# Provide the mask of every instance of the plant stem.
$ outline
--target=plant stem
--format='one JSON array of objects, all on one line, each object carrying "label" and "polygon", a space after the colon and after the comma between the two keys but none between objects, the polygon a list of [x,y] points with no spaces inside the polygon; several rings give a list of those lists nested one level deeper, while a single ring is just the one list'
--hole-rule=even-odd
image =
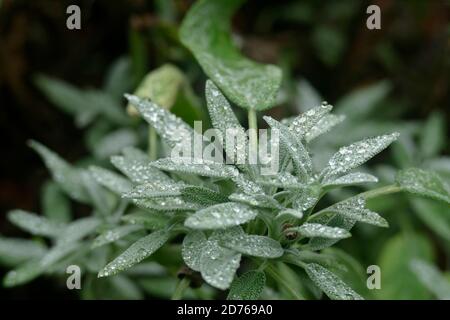
[{"label": "plant stem", "polygon": [[279,273],[271,264],[268,264],[265,270],[276,282],[282,286],[291,294],[294,299],[300,300],[304,300],[304,298],[294,289],[290,286],[290,285]]},{"label": "plant stem", "polygon": [[184,291],[189,287],[190,281],[186,276],[179,281],[175,290],[173,294],[171,299],[174,300],[181,300],[183,296]]},{"label": "plant stem", "polygon": [[148,153],[151,161],[153,161],[157,159],[158,147],[157,135],[155,130],[153,127],[149,126],[148,141]]}]

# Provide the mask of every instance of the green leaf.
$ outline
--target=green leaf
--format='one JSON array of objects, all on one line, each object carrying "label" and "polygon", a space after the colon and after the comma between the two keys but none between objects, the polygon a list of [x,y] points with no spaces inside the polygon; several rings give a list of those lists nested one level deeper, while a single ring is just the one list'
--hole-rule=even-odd
[{"label": "green leaf", "polygon": [[289,228],[288,230],[297,231],[301,236],[306,237],[319,237],[333,239],[344,239],[350,237],[351,235],[347,230],[340,228],[336,227],[332,227],[316,223],[305,223],[298,227]]},{"label": "green leaf", "polygon": [[305,270],[308,275],[311,279],[330,299],[335,300],[363,300],[363,298],[346,284],[338,277],[334,274],[325,268],[315,263],[311,263],[306,266]]},{"label": "green leaf", "polygon": [[340,148],[338,152],[332,156],[328,163],[327,167],[321,173],[325,180],[329,179],[338,175],[344,174],[366,162],[386,148],[394,141],[398,138],[399,134],[396,133],[380,136],[359,141],[348,146]]},{"label": "green leaf", "polygon": [[201,205],[208,206],[228,201],[227,197],[218,192],[211,190],[211,189],[198,186],[182,186],[181,189],[181,195],[184,200],[190,202],[197,203]]},{"label": "green leaf", "polygon": [[137,231],[142,230],[142,226],[136,225],[127,225],[123,226],[119,226],[105,231],[95,238],[92,244],[92,248],[96,248],[107,244],[112,243],[128,235]]},{"label": "green leaf", "polygon": [[152,166],[164,171],[175,172],[187,173],[194,174],[202,176],[210,177],[223,178],[231,178],[237,176],[239,173],[237,169],[232,166],[214,162],[208,160],[191,158],[165,158],[152,162]]},{"label": "green leaf", "polygon": [[65,223],[69,222],[71,219],[71,209],[69,200],[58,185],[50,180],[44,184],[41,193],[42,213],[49,219],[56,222]]},{"label": "green leaf", "polygon": [[81,172],[84,171],[73,167],[53,152],[41,144],[35,141],[32,141],[28,144],[40,155],[48,169],[50,170],[52,177],[67,194],[72,198],[81,202],[89,202],[89,197],[86,192],[82,178]]},{"label": "green leaf", "polygon": [[433,258],[433,246],[425,236],[409,233],[407,234],[400,234],[390,238],[385,244],[381,250],[381,254],[377,263],[381,269],[381,281],[382,285],[380,290],[376,290],[374,293],[378,299],[384,299],[389,300],[393,299],[402,300],[419,299],[417,300],[429,299],[430,296],[426,289],[419,280],[416,274],[411,271],[410,264],[413,259],[420,259],[426,261],[431,262]]},{"label": "green leaf", "polygon": [[167,226],[169,222],[169,217],[163,214],[155,212],[151,213],[139,211],[135,211],[125,215],[121,217],[121,220],[125,222],[133,225],[135,224],[139,225],[143,225],[146,229],[157,230],[161,229]]},{"label": "green leaf", "polygon": [[28,240],[17,238],[6,238],[0,236],[0,262],[9,266],[14,266],[27,260],[39,258],[43,256],[47,251],[45,246],[41,243],[36,241]]},{"label": "green leaf", "polygon": [[137,108],[137,109],[145,120],[152,126],[161,137],[170,147],[174,148],[178,146],[181,147],[189,141],[191,141],[194,133],[192,128],[182,120],[156,104],[148,100],[142,99],[136,96],[126,94],[125,96],[131,105]]},{"label": "green leaf", "polygon": [[272,118],[267,116],[263,116],[264,120],[268,123],[272,130],[278,130],[281,142],[285,147],[291,158],[293,162],[294,169],[296,173],[302,181],[306,181],[312,173],[312,164],[311,159],[306,149],[302,143],[289,128],[283,125],[279,122]]},{"label": "green leaf", "polygon": [[184,238],[182,248],[182,255],[183,259],[187,266],[193,270],[197,271],[201,271],[201,257],[204,250],[207,244],[207,239],[203,232],[194,230],[188,233]]},{"label": "green leaf", "polygon": [[264,258],[277,258],[283,255],[283,249],[278,241],[271,238],[265,236],[247,235],[243,233],[236,237],[231,237],[226,239],[219,242],[221,246],[231,249],[246,255]]},{"label": "green leaf", "polygon": [[241,254],[229,249],[221,247],[218,243],[218,240],[209,239],[206,244],[202,253],[200,263],[200,271],[203,278],[207,283],[214,287],[224,290],[229,287],[240,264]]},{"label": "green leaf", "polygon": [[332,110],[332,106],[328,104],[324,103],[322,105],[311,109],[301,114],[295,118],[289,126],[289,129],[296,133],[300,139],[304,139],[307,134],[315,127],[316,127],[321,119]]},{"label": "green leaf", "polygon": [[138,137],[135,131],[125,128],[110,132],[101,138],[101,140],[97,142],[95,147],[93,150],[94,154],[100,159],[105,159],[113,155],[118,154],[122,150],[127,147],[133,146],[138,143]]},{"label": "green leaf", "polygon": [[429,197],[433,199],[443,201],[450,204],[450,188],[440,176],[436,173],[432,171],[426,171],[421,169],[415,168],[411,168],[398,172],[396,179],[400,186],[410,193],[417,194],[422,196]]},{"label": "green leaf", "polygon": [[145,183],[137,186],[128,192],[123,195],[124,198],[137,199],[147,198],[168,197],[181,196],[181,189],[183,185],[182,183],[172,182],[168,183],[167,181],[162,181],[156,180],[154,181]]},{"label": "green leaf", "polygon": [[121,99],[124,93],[130,89],[132,82],[132,73],[130,59],[127,57],[121,57],[114,61],[114,62],[109,69],[105,79],[104,87],[104,91],[108,92],[111,96],[117,99]]},{"label": "green leaf", "polygon": [[39,216],[34,213],[29,212],[22,210],[13,210],[8,213],[8,220],[12,223],[26,231],[34,235],[39,235],[52,237],[57,236],[62,232],[65,226],[62,224],[49,220],[45,217]]},{"label": "green leaf", "polygon": [[250,271],[245,273],[239,277],[235,279],[231,285],[230,290],[228,294],[227,300],[257,300],[260,296],[265,286],[266,278],[264,273],[259,271]]},{"label": "green leaf", "polygon": [[324,187],[337,187],[353,185],[357,184],[370,183],[374,183],[378,182],[378,178],[372,175],[366,173],[356,172],[355,173],[351,173],[332,180],[327,180],[322,183],[323,188]]},{"label": "green leaf", "polygon": [[81,239],[94,232],[101,223],[101,221],[96,217],[87,217],[85,218],[81,218],[72,222],[63,230],[58,239],[58,244],[66,244],[73,243]]},{"label": "green leaf", "polygon": [[282,73],[278,67],[271,65],[265,65],[254,62],[242,56],[232,42],[230,26],[231,17],[243,0],[227,0],[207,1],[201,0],[194,4],[183,21],[180,30],[180,38],[183,44],[191,50],[204,71],[225,94],[236,104],[246,109],[263,110],[273,105],[281,81]]},{"label": "green leaf", "polygon": [[315,126],[311,128],[305,136],[306,142],[309,143],[321,135],[328,132],[329,131],[334,127],[344,121],[346,117],[342,115],[326,114],[319,120]]},{"label": "green leaf", "polygon": [[124,156],[115,156],[111,157],[111,163],[120,171],[125,175],[132,181],[137,184],[142,184],[148,182],[154,181],[154,180],[171,182],[172,180],[165,174],[159,170],[154,167],[150,165],[151,162],[147,155],[138,149],[131,147],[123,149]]},{"label": "green leaf", "polygon": [[412,198],[410,202],[414,210],[417,215],[422,221],[425,224],[438,235],[444,239],[450,242],[450,214],[448,214],[448,204],[445,203],[424,198]]},{"label": "green leaf", "polygon": [[422,131],[420,143],[421,156],[425,159],[433,157],[439,155],[440,151],[445,147],[446,143],[446,132],[445,115],[438,113],[432,113],[428,118]]},{"label": "green leaf", "polygon": [[97,182],[90,173],[89,171],[84,171],[80,174],[82,174],[82,179],[86,190],[88,194],[91,201],[90,201],[94,207],[101,215],[105,216],[109,215],[112,211],[115,204],[115,200],[110,193],[107,193],[105,189],[100,185]]},{"label": "green leaf", "polygon": [[373,111],[376,106],[378,102],[382,101],[387,95],[390,91],[391,87],[390,83],[386,81],[381,81],[372,85],[360,88],[353,91],[348,94],[339,100],[336,105],[336,109],[350,118],[357,118],[366,117]]},{"label": "green leaf", "polygon": [[276,200],[271,197],[264,194],[253,194],[253,195],[245,193],[232,193],[228,198],[228,199],[233,201],[242,203],[257,207],[263,208],[274,209],[278,209],[282,208],[278,203]]},{"label": "green leaf", "polygon": [[316,106],[320,105],[323,99],[317,91],[311,84],[310,82],[305,79],[299,81],[297,88],[297,95],[296,99],[298,111],[303,112],[307,111],[307,110]]},{"label": "green leaf", "polygon": [[219,229],[239,225],[254,219],[259,212],[246,205],[232,202],[228,202],[212,206],[198,211],[194,214],[188,217],[185,221],[185,226],[194,229]]},{"label": "green leaf", "polygon": [[143,260],[148,257],[152,254],[168,241],[169,237],[169,234],[167,230],[160,230],[152,233],[140,239],[134,243],[120,255],[106,266],[99,272],[98,277],[105,277],[117,274],[121,271],[127,269]]},{"label": "green leaf", "polygon": [[421,283],[431,292],[439,299],[444,300],[450,300],[450,283],[446,277],[433,265],[426,261],[418,259],[413,259],[410,264],[412,270],[416,275]]},{"label": "green leaf", "polygon": [[112,171],[99,167],[95,166],[91,166],[90,171],[93,177],[97,182],[110,190],[115,193],[119,195],[123,194],[131,190],[132,186],[133,186],[131,182],[127,179]]}]

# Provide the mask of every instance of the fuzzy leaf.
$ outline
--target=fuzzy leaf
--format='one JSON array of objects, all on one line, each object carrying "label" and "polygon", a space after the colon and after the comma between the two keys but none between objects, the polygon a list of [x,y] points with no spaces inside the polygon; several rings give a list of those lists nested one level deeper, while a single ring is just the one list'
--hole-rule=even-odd
[{"label": "fuzzy leaf", "polygon": [[336,227],[332,227],[316,223],[306,223],[298,227],[289,228],[289,230],[297,231],[301,236],[313,238],[311,237],[319,237],[333,239],[342,239],[350,237],[351,235],[347,230],[340,228]]},{"label": "fuzzy leaf", "polygon": [[305,271],[311,279],[330,299],[335,300],[362,300],[364,299],[346,284],[338,277],[334,274],[325,268],[319,265],[314,263],[309,263],[306,267]]},{"label": "fuzzy leaf", "polygon": [[70,200],[60,187],[56,183],[52,181],[48,181],[43,187],[41,193],[42,213],[49,219],[56,222],[66,223],[70,221],[72,216]]},{"label": "fuzzy leaf", "polygon": [[450,283],[440,271],[434,266],[428,262],[423,260],[418,259],[414,259],[410,264],[412,270],[416,275],[420,282],[439,299],[444,300],[450,300]]},{"label": "fuzzy leaf", "polygon": [[123,270],[127,269],[153,254],[157,250],[166,243],[169,238],[169,234],[167,230],[160,230],[152,233],[140,239],[134,243],[120,255],[111,262],[106,266],[99,272],[98,277],[105,277],[113,275],[118,273]]},{"label": "fuzzy leaf", "polygon": [[312,130],[324,116],[332,110],[332,106],[323,102],[322,105],[309,110],[296,117],[292,122],[288,128],[297,134],[300,139],[304,139],[306,135]]},{"label": "fuzzy leaf", "polygon": [[109,170],[95,166],[90,167],[90,171],[94,179],[100,184],[117,194],[120,195],[129,191],[130,191],[133,185],[129,180],[118,174]]},{"label": "fuzzy leaf", "polygon": [[184,261],[189,268],[196,271],[200,271],[201,267],[201,257],[204,250],[207,244],[207,239],[203,232],[199,231],[190,231],[184,238],[182,248],[182,256]]},{"label": "fuzzy leaf", "polygon": [[290,156],[293,162],[294,169],[299,177],[302,181],[306,181],[311,174],[312,170],[312,165],[310,157],[307,151],[300,140],[295,135],[290,129],[274,119],[267,116],[263,116],[264,120],[268,123],[272,130],[278,130],[279,132],[280,139]]},{"label": "fuzzy leaf", "polygon": [[13,210],[8,213],[8,220],[12,223],[24,230],[34,235],[39,235],[53,237],[58,235],[62,232],[64,228],[64,224],[54,222],[44,217],[36,215],[36,214],[22,210]]},{"label": "fuzzy leaf", "polygon": [[399,134],[396,133],[380,136],[363,140],[344,147],[340,148],[338,152],[332,156],[328,163],[327,167],[323,170],[321,175],[324,175],[325,180],[329,179],[335,176],[344,174],[364,163],[389,146],[394,141],[398,138]]},{"label": "fuzzy leaf", "polygon": [[259,212],[244,204],[229,202],[212,206],[198,211],[194,214],[188,217],[185,221],[185,225],[190,228],[197,229],[218,229],[225,228],[242,224],[254,219]]},{"label": "fuzzy leaf", "polygon": [[232,42],[229,22],[234,12],[241,4],[243,0],[227,0],[207,1],[201,0],[194,4],[183,21],[180,30],[180,38],[183,44],[191,50],[205,72],[214,82],[233,102],[242,107],[248,109],[263,110],[273,105],[281,80],[282,73],[278,67],[271,65],[265,65],[254,62],[242,56]]},{"label": "fuzzy leaf", "polygon": [[154,230],[158,230],[166,227],[169,221],[169,216],[159,213],[151,213],[139,211],[136,211],[125,215],[121,217],[121,220],[132,225],[143,225],[147,229]]},{"label": "fuzzy leaf", "polygon": [[200,264],[200,271],[203,278],[207,283],[214,287],[224,290],[228,288],[233,280],[236,271],[240,264],[241,254],[237,253],[234,251],[220,246],[217,240],[208,240],[202,252]]},{"label": "fuzzy leaf", "polygon": [[202,176],[210,177],[223,178],[229,178],[239,175],[238,171],[234,167],[227,165],[206,160],[189,158],[165,158],[152,162],[152,166],[165,171],[187,173],[194,174]]},{"label": "fuzzy leaf", "polygon": [[271,238],[265,236],[247,235],[243,233],[239,235],[240,236],[227,238],[226,240],[219,242],[222,246],[236,251],[246,255],[264,258],[277,258],[283,255],[283,249],[278,241]]},{"label": "fuzzy leaf", "polygon": [[67,244],[75,242],[94,232],[100,224],[102,222],[98,218],[94,217],[88,217],[84,218],[81,218],[72,222],[65,228],[61,234],[58,239],[58,244]]},{"label": "fuzzy leaf", "polygon": [[185,201],[180,197],[167,197],[165,198],[139,199],[133,199],[132,202],[137,206],[141,208],[159,211],[165,211],[163,212],[172,211],[177,211],[196,210],[200,209],[202,206],[198,204],[193,203],[189,203]]},{"label": "fuzzy leaf", "polygon": [[335,126],[341,123],[345,120],[345,116],[342,115],[326,114],[319,120],[315,126],[311,128],[305,136],[306,142],[309,143],[321,135],[329,131]]},{"label": "fuzzy leaf", "polygon": [[119,226],[109,230],[103,232],[98,236],[95,238],[92,244],[92,248],[96,248],[116,241],[132,233],[137,231],[142,230],[142,227],[138,225],[126,225],[124,226]]},{"label": "fuzzy leaf", "polygon": [[136,145],[138,142],[138,137],[134,131],[130,129],[122,128],[109,133],[101,138],[101,140],[97,142],[93,151],[96,156],[100,159],[105,159],[115,154],[117,154],[124,148]]},{"label": "fuzzy leaf", "polygon": [[433,198],[433,199],[443,201],[450,204],[450,188],[440,176],[436,173],[432,171],[426,171],[421,169],[415,168],[410,168],[399,172],[396,179],[402,188],[409,192],[423,196]]},{"label": "fuzzy leaf", "polygon": [[148,198],[166,197],[181,196],[181,187],[184,185],[180,183],[174,183],[176,182],[169,183],[165,181],[154,180],[154,181],[139,185],[134,188],[122,196],[125,198],[135,199]]},{"label": "fuzzy leaf", "polygon": [[41,144],[35,141],[31,141],[29,144],[41,157],[50,171],[53,178],[66,193],[72,198],[81,202],[88,202],[89,198],[84,187],[81,175],[82,170],[73,167],[56,154]]},{"label": "fuzzy leaf", "polygon": [[259,271],[249,271],[234,280],[230,288],[228,295],[227,300],[257,300],[260,296],[263,291],[265,286],[266,278],[264,273]]},{"label": "fuzzy leaf", "polygon": [[281,207],[276,200],[264,194],[256,194],[252,195],[244,193],[234,193],[229,196],[229,200],[246,204],[257,207],[272,209],[280,209]]},{"label": "fuzzy leaf", "polygon": [[351,173],[333,180],[325,181],[323,182],[322,186],[325,187],[330,187],[345,186],[366,183],[374,183],[378,182],[378,178],[372,175],[364,173],[356,172],[355,173]]},{"label": "fuzzy leaf", "polygon": [[45,246],[41,243],[36,241],[28,240],[17,238],[10,238],[0,237],[0,261],[5,264],[12,266],[23,262],[27,260],[38,258],[44,255],[47,251]]},{"label": "fuzzy leaf", "polygon": [[192,128],[182,120],[149,100],[142,99],[136,96],[127,94],[125,96],[128,100],[130,104],[137,108],[137,109],[145,120],[154,128],[161,137],[170,147],[174,148],[178,146],[182,146],[191,141],[194,133]]},{"label": "fuzzy leaf", "polygon": [[208,206],[228,201],[227,197],[218,192],[214,191],[210,189],[198,186],[183,186],[181,189],[181,196],[185,201],[190,202],[197,203],[201,205]]}]

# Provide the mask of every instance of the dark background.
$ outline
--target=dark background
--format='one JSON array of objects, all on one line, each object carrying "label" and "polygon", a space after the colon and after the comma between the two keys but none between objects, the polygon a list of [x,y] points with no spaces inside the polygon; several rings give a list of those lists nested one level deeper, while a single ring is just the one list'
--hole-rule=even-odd
[{"label": "dark background", "polygon": [[[25,236],[5,221],[5,213],[14,207],[39,212],[39,189],[48,174],[41,161],[25,144],[28,139],[33,138],[48,146],[70,161],[76,160],[86,154],[81,132],[73,123],[73,119],[53,106],[34,86],[31,76],[41,73],[56,77],[81,87],[99,87],[108,68],[118,57],[128,54],[130,48],[129,33],[133,30],[144,36],[146,46],[148,71],[166,61],[178,62],[176,55],[172,55],[167,48],[180,45],[177,40],[160,31],[164,28],[166,18],[176,27],[193,1],[172,0],[175,14],[168,18],[163,16],[158,2],[139,0],[123,1],[2,0],[0,10],[0,134],[2,145],[0,160],[1,179],[0,186],[0,234],[8,236]],[[432,111],[439,110],[449,119],[450,43],[450,1],[438,0],[386,0],[358,1],[248,1],[239,11],[234,20],[234,29],[243,37],[243,50],[247,56],[259,61],[288,65],[290,77],[305,77],[331,102],[353,89],[382,79],[389,79],[393,85],[393,95],[408,107],[404,117],[408,119],[425,119]],[[0,297],[62,297],[58,289],[50,282],[40,279],[26,286],[1,292]],[[365,26],[367,15],[365,10],[370,3],[380,5],[382,12],[382,30],[368,30]],[[71,30],[66,29],[66,7],[71,4],[79,4],[82,12],[82,30]],[[181,49],[184,59],[193,59],[185,49]],[[0,278],[7,271],[0,268]]]}]

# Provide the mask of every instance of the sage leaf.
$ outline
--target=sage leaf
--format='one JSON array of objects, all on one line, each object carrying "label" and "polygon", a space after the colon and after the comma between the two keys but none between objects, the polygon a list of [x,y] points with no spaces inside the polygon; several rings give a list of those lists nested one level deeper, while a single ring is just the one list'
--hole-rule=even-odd
[{"label": "sage leaf", "polygon": [[198,186],[182,186],[181,189],[181,195],[184,200],[188,202],[198,203],[198,204],[206,206],[222,203],[228,201],[227,197],[218,192],[211,190],[211,189]]},{"label": "sage leaf", "polygon": [[257,300],[260,296],[264,289],[266,281],[266,277],[264,273],[259,271],[248,271],[235,279],[231,285],[230,290],[227,297],[227,300]]},{"label": "sage leaf", "polygon": [[0,261],[4,264],[10,266],[14,266],[27,260],[33,260],[41,257],[45,254],[47,250],[45,245],[40,242],[31,240],[27,240],[18,238],[6,238],[0,236]]},{"label": "sage leaf", "polygon": [[36,215],[36,214],[22,210],[13,210],[8,213],[8,220],[12,223],[24,230],[34,235],[39,235],[53,237],[58,235],[61,233],[65,226],[64,224],[54,222],[44,217]]},{"label": "sage leaf", "polygon": [[221,246],[234,250],[238,252],[246,255],[264,258],[277,258],[283,255],[283,249],[278,241],[266,236],[248,235],[244,233],[236,237],[230,237],[223,241],[219,242]]},{"label": "sage leaf", "polygon": [[229,0],[207,1],[201,0],[194,4],[183,21],[180,30],[180,41],[191,50],[204,71],[225,94],[236,104],[246,109],[263,110],[273,105],[281,80],[282,73],[278,67],[271,65],[265,65],[254,62],[242,56],[232,42],[230,28],[230,20],[232,15],[242,2],[242,0]]},{"label": "sage leaf", "polygon": [[92,247],[92,248],[96,248],[116,241],[128,235],[137,231],[142,230],[142,227],[138,225],[126,225],[124,226],[119,226],[109,230],[107,230],[103,232],[93,240]]},{"label": "sage leaf", "polygon": [[408,168],[410,169],[403,170],[398,173],[396,179],[400,186],[410,193],[417,194],[422,196],[429,197],[433,199],[443,201],[450,204],[450,188],[440,176],[436,173],[432,171],[426,171],[421,169],[415,168]]},{"label": "sage leaf", "polygon": [[109,170],[99,167],[95,166],[91,166],[90,169],[93,178],[101,185],[102,185],[118,195],[129,192],[133,186],[133,185],[129,180],[118,174]]},{"label": "sage leaf", "polygon": [[194,229],[219,229],[239,225],[247,222],[253,219],[257,216],[258,212],[257,210],[253,209],[247,205],[233,202],[228,202],[205,208],[188,217],[185,221],[185,226]]},{"label": "sage leaf", "polygon": [[363,298],[346,284],[337,276],[330,271],[323,267],[315,263],[311,263],[306,266],[305,270],[308,275],[311,279],[330,299],[335,300],[363,300]]},{"label": "sage leaf", "polygon": [[203,232],[194,230],[188,233],[184,238],[182,246],[182,256],[184,261],[188,267],[195,271],[201,271],[201,257],[204,250],[207,244],[207,238]]},{"label": "sage leaf", "polygon": [[324,102],[321,106],[313,108],[301,114],[295,118],[289,126],[289,129],[293,131],[300,139],[304,139],[306,135],[312,130],[324,116],[332,110],[332,106]]},{"label": "sage leaf", "polygon": [[157,230],[165,228],[169,222],[169,217],[168,215],[157,212],[150,213],[146,212],[139,211],[135,211],[121,217],[121,220],[128,224],[135,225],[141,225],[148,229],[153,230]]},{"label": "sage leaf", "polygon": [[411,260],[410,266],[412,270],[417,276],[424,286],[431,292],[439,299],[444,300],[450,300],[450,283],[444,275],[434,266],[428,262],[423,260],[417,259]]},{"label": "sage leaf", "polygon": [[289,228],[288,230],[297,231],[301,236],[313,238],[311,237],[319,237],[333,239],[344,239],[350,237],[351,235],[347,230],[340,228],[336,227],[332,227],[316,223],[305,223],[298,227]]},{"label": "sage leaf", "polygon": [[335,126],[341,123],[347,118],[343,115],[326,114],[319,120],[315,126],[314,126],[306,133],[305,138],[307,143],[309,143],[315,139],[323,134],[328,132],[329,131]]},{"label": "sage leaf", "polygon": [[152,233],[140,239],[134,243],[120,255],[111,262],[109,263],[99,272],[98,277],[105,277],[114,275],[138,263],[152,254],[168,241],[169,237],[169,234],[167,230],[160,230]]},{"label": "sage leaf", "polygon": [[322,184],[323,187],[329,187],[346,186],[367,183],[374,183],[378,182],[378,178],[372,175],[366,173],[354,172],[356,173],[351,173],[335,179],[334,180],[324,181]]}]

